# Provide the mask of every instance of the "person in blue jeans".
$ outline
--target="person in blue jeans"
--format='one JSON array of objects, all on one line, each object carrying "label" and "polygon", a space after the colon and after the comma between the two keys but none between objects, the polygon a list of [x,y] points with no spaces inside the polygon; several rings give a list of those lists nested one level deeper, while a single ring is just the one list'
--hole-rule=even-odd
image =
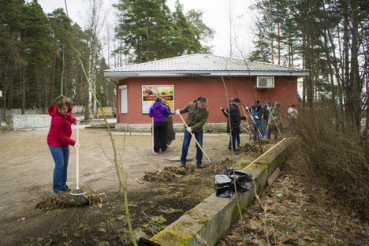
[{"label": "person in blue jeans", "polygon": [[70,138],[72,134],[71,124],[76,124],[81,121],[73,117],[71,113],[72,113],[71,102],[70,98],[60,95],[54,100],[54,104],[48,108],[48,112],[51,117],[51,124],[49,132],[47,138],[47,142],[54,161],[55,165],[53,176],[53,189],[54,193],[60,193],[65,192],[70,190],[66,183],[67,181],[67,173],[69,154],[69,145],[73,146],[75,149],[80,148],[80,144],[74,140]]},{"label": "person in blue jeans", "polygon": [[263,108],[259,100],[256,100],[256,104],[251,107],[249,108],[251,109],[246,108],[246,110],[250,111],[250,112],[252,116],[253,131],[254,139],[253,137],[254,142],[256,141],[258,134],[259,136],[259,130],[261,135],[260,137],[262,138],[264,137],[263,134]]},{"label": "person in blue jeans", "polygon": [[[182,109],[177,109],[176,112],[177,115],[188,113],[188,117],[186,120],[187,127],[184,132],[184,139],[182,149],[181,162],[180,167],[186,167],[186,159],[188,151],[192,136],[191,133],[192,133],[201,147],[202,147],[203,143],[203,127],[209,115],[209,111],[206,105],[208,101],[205,97],[199,96],[195,101],[191,102],[185,107]],[[202,159],[203,155],[202,151],[198,145],[196,144],[197,151],[196,155],[197,167],[199,168],[203,168]]]}]

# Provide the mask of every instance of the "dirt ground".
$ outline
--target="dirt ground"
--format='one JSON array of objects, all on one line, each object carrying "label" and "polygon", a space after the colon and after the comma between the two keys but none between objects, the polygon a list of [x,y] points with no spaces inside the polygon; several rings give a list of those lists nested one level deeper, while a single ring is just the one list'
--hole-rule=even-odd
[{"label": "dirt ground", "polygon": [[294,155],[285,162],[281,169],[281,172],[277,180],[270,186],[265,189],[253,203],[253,204],[242,213],[242,217],[225,233],[215,246],[245,245],[250,246],[279,245],[300,246],[309,245],[313,246],[330,245],[349,245],[364,246],[369,245],[369,225],[368,221],[362,220],[360,214],[351,208],[347,207],[344,199],[339,199],[336,192],[327,183],[325,187],[316,185],[315,182],[308,181],[302,170],[303,169],[298,156]]},{"label": "dirt ground", "polygon": [[[0,132],[0,245],[80,245],[75,240],[86,240],[87,245],[98,245],[102,242],[107,242],[111,245],[124,243],[124,238],[107,238],[103,236],[87,239],[87,231],[93,232],[93,228],[86,229],[84,226],[98,224],[105,220],[106,228],[102,226],[94,229],[103,231],[107,235],[117,234],[108,232],[113,228],[117,232],[113,220],[122,222],[118,229],[123,231],[124,219],[120,218],[117,214],[124,216],[122,192],[118,193],[118,183],[114,166],[104,154],[111,157],[112,151],[110,141],[104,129],[80,129],[80,187],[85,191],[93,190],[105,197],[104,202],[96,207],[60,209],[55,211],[43,211],[35,210],[35,206],[46,196],[52,193],[52,179],[54,164],[46,142],[48,129],[21,130],[13,132]],[[144,231],[143,235],[152,234],[171,222],[213,192],[213,173],[220,171],[208,168],[202,170],[196,169],[195,150],[195,143],[191,143],[188,158],[193,160],[187,162],[189,175],[174,175],[182,181],[145,182],[141,178],[147,172],[155,172],[171,165],[176,166],[180,164],[179,160],[183,138],[183,134],[177,133],[176,139],[171,145],[166,154],[155,156],[149,155],[151,151],[151,135],[147,133],[129,133],[126,137],[123,158],[125,170],[127,172],[129,192],[132,213],[137,217],[154,216],[156,212],[159,221],[149,221],[146,225],[148,229]],[[219,164],[222,160],[229,159],[230,152],[227,148],[228,138],[226,134],[204,134],[204,149],[214,164]],[[70,148],[70,154],[68,172],[68,186],[73,190],[76,186],[76,156],[74,148]],[[124,141],[124,132],[113,132],[116,143],[122,152]],[[160,203],[173,205],[161,213],[157,213]],[[186,198],[190,192],[199,192],[198,186],[205,193]],[[242,142],[248,141],[248,136],[242,136]],[[71,138],[76,139],[75,129]],[[204,155],[204,164],[209,165]],[[192,184],[192,188],[186,188],[187,184]],[[138,219],[134,219],[134,223],[139,224]],[[74,240],[70,239],[70,234],[74,235]],[[154,229],[153,222],[158,228]],[[166,218],[161,219],[164,213]],[[206,179],[201,178],[204,174]],[[101,209],[102,205],[106,210]]]},{"label": "dirt ground", "polygon": [[[52,176],[54,164],[46,143],[48,129],[28,130],[12,132],[0,132],[0,245],[73,245],[130,245],[127,229],[127,217],[125,213],[123,195],[119,190],[114,166],[103,153],[103,149],[109,157],[112,153],[109,139],[104,129],[86,129],[80,130],[80,186],[85,191],[93,190],[102,200],[96,204],[82,207],[72,207],[35,209],[36,205],[52,195]],[[214,175],[220,173],[226,165],[231,165],[236,170],[243,169],[242,163],[249,163],[260,155],[260,151],[249,147],[249,137],[245,135],[241,136],[243,146],[242,151],[233,156],[227,148],[228,138],[226,134],[204,134],[204,147],[214,166],[197,170],[195,162],[195,144],[191,143],[187,170],[178,168],[183,135],[179,133],[165,155],[151,156],[151,135],[147,133],[133,133],[126,136],[123,159],[128,178],[128,193],[130,217],[136,238],[142,237],[149,238],[177,219],[184,213],[195,206],[214,191]],[[217,246],[255,245],[368,245],[369,237],[369,226],[367,222],[360,220],[360,215],[345,206],[345,202],[334,197],[326,187],[318,187],[306,182],[297,158],[295,156],[286,162],[278,179],[259,196],[248,209],[243,212],[242,220],[238,220],[222,237]],[[71,147],[68,173],[69,177],[68,184],[73,190],[76,186],[75,173],[76,160],[75,150]],[[122,132],[113,132],[119,150],[123,150],[124,136]],[[262,146],[265,151],[277,142],[273,142]],[[205,156],[203,163],[208,165]]]}]

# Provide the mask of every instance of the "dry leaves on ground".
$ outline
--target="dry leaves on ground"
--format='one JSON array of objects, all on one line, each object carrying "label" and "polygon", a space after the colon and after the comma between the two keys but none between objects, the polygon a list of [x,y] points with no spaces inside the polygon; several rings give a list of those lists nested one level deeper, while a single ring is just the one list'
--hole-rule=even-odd
[{"label": "dry leaves on ground", "polygon": [[[254,201],[252,205],[243,212],[242,221],[238,220],[224,236],[220,240],[217,245],[219,246],[232,245],[366,245],[369,240],[369,224],[359,219],[351,210],[327,195],[327,190],[304,182],[300,173],[295,171],[283,171],[276,181],[269,187]],[[242,244],[242,238],[244,238],[244,244]]]}]

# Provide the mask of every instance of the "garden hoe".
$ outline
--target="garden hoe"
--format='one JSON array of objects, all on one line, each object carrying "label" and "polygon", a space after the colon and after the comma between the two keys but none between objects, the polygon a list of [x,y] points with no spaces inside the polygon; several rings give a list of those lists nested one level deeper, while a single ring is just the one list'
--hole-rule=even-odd
[{"label": "garden hoe", "polygon": [[[76,151],[76,177],[77,185],[76,190],[73,191],[69,194],[76,196],[81,196],[85,194],[87,194],[81,190],[79,186],[79,149],[77,146]],[[79,142],[79,123],[77,120],[77,142]]]},{"label": "garden hoe", "polygon": [[[190,132],[190,133],[192,137],[196,142],[198,146],[206,157],[207,158],[210,165],[211,166],[213,165],[209,158],[205,152],[196,139],[192,132]],[[180,117],[184,124],[185,124],[186,128],[188,128],[188,126],[182,116],[179,114]]]}]

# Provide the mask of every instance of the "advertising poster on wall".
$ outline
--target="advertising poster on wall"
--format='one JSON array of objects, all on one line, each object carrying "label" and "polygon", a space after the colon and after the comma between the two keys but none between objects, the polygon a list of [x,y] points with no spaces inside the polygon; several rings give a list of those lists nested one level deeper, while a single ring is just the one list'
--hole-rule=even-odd
[{"label": "advertising poster on wall", "polygon": [[146,85],[142,86],[142,99],[143,97],[142,106],[142,112],[145,113],[149,113],[150,107],[154,104],[156,96],[164,97],[166,100],[166,104],[168,104],[170,108],[172,113],[174,113],[174,85],[162,85],[158,86],[154,85]]}]

